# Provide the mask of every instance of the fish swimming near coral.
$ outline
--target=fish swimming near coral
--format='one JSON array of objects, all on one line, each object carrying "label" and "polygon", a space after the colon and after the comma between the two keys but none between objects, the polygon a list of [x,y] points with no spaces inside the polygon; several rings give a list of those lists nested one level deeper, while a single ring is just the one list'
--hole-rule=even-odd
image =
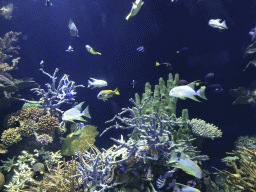
[{"label": "fish swimming near coral", "polygon": [[110,90],[104,90],[100,91],[98,95],[97,94],[97,98],[103,100],[104,101],[108,99],[109,98],[113,97],[114,93],[116,95],[120,95],[118,88],[117,87],[114,91]]},{"label": "fish swimming near coral", "polygon": [[88,118],[92,118],[91,117],[89,113],[89,106],[87,106],[85,110],[81,112],[82,108],[82,105],[85,103],[83,102],[80,103],[74,107],[68,110],[63,113],[62,118],[63,121],[67,121],[74,122],[74,120],[83,121],[87,121],[81,117],[84,116]]},{"label": "fish swimming near coral", "polygon": [[76,26],[72,20],[71,18],[69,21],[68,28],[69,26],[71,36],[75,36],[79,37],[78,34],[78,30]]},{"label": "fish swimming near coral", "polygon": [[74,50],[72,46],[69,46],[67,50],[65,51],[68,52],[73,52]]},{"label": "fish swimming near coral", "polygon": [[166,178],[164,176],[160,175],[156,181],[156,182],[157,189],[163,188],[165,184],[166,180]]},{"label": "fish swimming near coral", "polygon": [[137,14],[141,7],[144,3],[142,0],[136,0],[134,4],[134,2],[131,3],[133,4],[131,10],[129,14],[127,15],[126,20],[129,20],[129,18],[134,16],[137,15]]},{"label": "fish swimming near coral", "polygon": [[102,80],[95,79],[93,78],[89,78],[93,81],[88,80],[88,88],[91,87],[92,87],[92,89],[96,88],[97,87],[102,88],[100,87],[104,87],[108,85],[106,81]]},{"label": "fish swimming near coral", "polygon": [[168,71],[173,69],[172,68],[172,67],[170,63],[162,63],[156,62],[155,66],[165,66],[165,67]]},{"label": "fish swimming near coral", "polygon": [[78,123],[76,123],[71,125],[72,131],[72,132],[69,136],[69,137],[76,136],[80,135],[83,131],[85,126],[84,123],[80,122]]},{"label": "fish swimming near coral", "polygon": [[198,165],[191,160],[190,159],[189,157],[182,152],[177,152],[173,151],[172,153],[171,151],[171,156],[168,162],[169,165],[170,163],[172,167],[179,168],[186,172],[186,173],[194,176],[200,179],[202,178],[202,171]]},{"label": "fish swimming near coral", "polygon": [[89,53],[96,55],[95,54],[101,55],[101,53],[100,52],[96,52],[90,45],[86,45],[85,47]]},{"label": "fish swimming near coral", "polygon": [[0,14],[6,18],[7,19],[11,19],[13,10],[13,3],[8,4],[7,6],[3,6],[0,10]]},{"label": "fish swimming near coral", "polygon": [[169,95],[169,96],[174,97],[176,97],[185,100],[187,98],[189,98],[195,101],[201,102],[195,97],[198,96],[206,100],[208,99],[205,96],[205,88],[203,85],[199,90],[195,91],[195,87],[197,83],[198,84],[199,81],[195,81],[187,85],[177,86],[170,90]]}]

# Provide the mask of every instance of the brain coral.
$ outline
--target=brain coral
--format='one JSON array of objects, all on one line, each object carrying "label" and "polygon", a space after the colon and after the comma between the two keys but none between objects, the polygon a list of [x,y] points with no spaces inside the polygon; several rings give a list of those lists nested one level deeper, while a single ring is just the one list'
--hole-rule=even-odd
[{"label": "brain coral", "polygon": [[11,146],[12,144],[16,143],[21,140],[22,140],[21,135],[19,131],[19,129],[14,128],[10,128],[6,130],[2,133],[1,140],[3,143],[4,144],[7,146]]},{"label": "brain coral", "polygon": [[62,155],[67,155],[69,156],[74,155],[75,151],[83,152],[84,150],[88,150],[91,145],[94,144],[95,140],[95,137],[100,133],[96,130],[96,126],[86,125],[84,128],[83,132],[79,135],[73,135],[72,137],[70,133],[63,141],[62,147],[61,151]]},{"label": "brain coral", "polygon": [[38,131],[40,132],[47,133],[52,132],[59,126],[59,122],[58,118],[50,115],[51,114],[48,114],[41,116],[39,119],[38,123],[39,127]]},{"label": "brain coral", "polygon": [[19,111],[19,117],[21,120],[26,119],[32,119],[36,121],[44,114],[44,110],[42,108],[36,107],[28,107],[30,108],[26,108]]}]

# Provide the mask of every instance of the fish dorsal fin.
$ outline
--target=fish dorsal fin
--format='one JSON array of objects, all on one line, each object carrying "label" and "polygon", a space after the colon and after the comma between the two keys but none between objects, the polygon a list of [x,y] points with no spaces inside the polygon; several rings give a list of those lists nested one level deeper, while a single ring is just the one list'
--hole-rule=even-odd
[{"label": "fish dorsal fin", "polygon": [[195,84],[201,80],[197,80],[193,82],[192,82],[187,85],[184,86],[188,86],[194,90],[195,88]]},{"label": "fish dorsal fin", "polygon": [[93,78],[89,78],[95,81],[98,79]]},{"label": "fish dorsal fin", "polygon": [[74,108],[78,109],[80,112],[82,110],[82,106],[84,103],[85,102],[80,102],[82,103],[77,104]]}]

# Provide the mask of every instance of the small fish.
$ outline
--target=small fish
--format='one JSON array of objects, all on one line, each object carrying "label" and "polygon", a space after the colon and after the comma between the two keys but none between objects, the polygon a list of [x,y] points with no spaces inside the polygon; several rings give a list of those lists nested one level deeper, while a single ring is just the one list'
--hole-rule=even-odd
[{"label": "small fish", "polygon": [[178,86],[185,85],[189,84],[188,83],[186,80],[182,79],[180,80],[175,84]]},{"label": "small fish", "polygon": [[65,99],[69,99],[73,97],[76,93],[77,92],[71,91],[67,93],[66,92]]},{"label": "small fish", "polygon": [[160,175],[158,179],[157,178],[156,183],[157,189],[160,189],[165,185],[166,179],[164,176]]},{"label": "small fish", "polygon": [[51,4],[50,0],[46,0],[46,4],[45,5],[49,7],[52,6],[52,2]]},{"label": "small fish", "polygon": [[134,80],[133,79],[131,84],[133,85],[133,89],[134,88],[136,83],[138,83]]},{"label": "small fish", "polygon": [[213,73],[208,73],[205,77],[205,81],[207,81],[213,78],[215,74]]},{"label": "small fish", "polygon": [[207,90],[211,89],[210,90],[212,91],[210,92],[219,93],[223,92],[223,87],[222,89],[221,85],[217,84],[214,84],[207,86]]},{"label": "small fish", "polygon": [[120,169],[123,173],[125,170],[125,168],[122,164]]},{"label": "small fish", "polygon": [[41,60],[40,64],[39,64],[42,69],[44,66],[44,62],[45,61]]},{"label": "small fish", "polygon": [[101,55],[101,53],[99,52],[94,51],[94,50],[90,45],[86,45],[85,47],[89,53],[96,55],[95,54]]},{"label": "small fish", "polygon": [[190,159],[189,157],[182,152],[178,152],[174,151],[172,153],[171,151],[171,156],[168,162],[169,165],[170,163],[172,167],[179,168],[186,172],[188,174],[195,176],[197,178],[201,179],[202,177],[202,171],[198,165],[191,160]]},{"label": "small fish", "polygon": [[104,90],[100,91],[98,95],[97,94],[97,98],[103,100],[104,101],[108,99],[109,98],[113,97],[114,94],[119,95],[121,94],[119,92],[117,87],[114,91],[110,90]]},{"label": "small fish", "polygon": [[80,122],[73,125],[74,126],[72,130],[72,132],[69,137],[72,137],[73,135],[76,136],[80,135],[83,131],[85,126],[84,127],[84,123]]},{"label": "small fish", "polygon": [[165,67],[169,70],[172,70],[172,67],[170,63],[162,63],[156,62],[156,65],[154,66],[158,66],[162,65],[167,66]]},{"label": "small fish", "polygon": [[192,187],[188,186],[178,183],[176,183],[176,186],[178,186],[178,190],[175,191],[180,192],[199,192],[201,191],[197,189]]},{"label": "small fish", "polygon": [[144,3],[142,0],[135,0],[135,4],[133,1],[132,4],[133,4],[131,10],[129,14],[127,15],[126,20],[129,20],[129,18],[135,16],[137,14],[141,7]]},{"label": "small fish", "polygon": [[175,53],[179,53],[184,51],[188,51],[189,49],[190,48],[184,47],[182,48]]},{"label": "small fish", "polygon": [[250,30],[252,31],[248,32],[250,33],[248,34],[252,36],[252,41],[256,39],[256,27]]},{"label": "small fish", "polygon": [[139,46],[141,47],[137,48],[137,51],[142,52],[144,52],[144,47],[143,46]]},{"label": "small fish", "polygon": [[85,121],[87,121],[82,118],[82,116],[88,117],[86,118],[91,118],[90,114],[89,113],[89,106],[87,106],[85,110],[81,112],[82,108],[82,104],[83,106],[84,102],[82,102],[80,103],[74,107],[68,110],[63,113],[62,118],[63,121],[67,121],[74,122],[74,120]]},{"label": "small fish", "polygon": [[211,21],[210,19],[208,23],[209,25],[210,26],[214,28],[224,29],[228,29],[226,25],[225,20],[221,23],[220,24],[221,19],[211,19]]},{"label": "small fish", "polygon": [[98,88],[108,86],[107,82],[103,80],[93,79],[95,78],[89,78],[92,80],[94,81],[92,81],[88,80],[88,88],[92,86],[92,90],[93,89],[97,87],[100,87]]},{"label": "small fish", "polygon": [[68,52],[73,52],[74,51],[72,46],[69,46],[67,50],[65,51]]},{"label": "small fish", "polygon": [[78,34],[78,30],[76,26],[72,20],[71,18],[69,21],[68,28],[69,26],[71,36],[75,36],[79,37]]},{"label": "small fish", "polygon": [[195,101],[201,102],[194,96],[198,96],[206,100],[208,99],[205,96],[205,87],[201,87],[198,91],[195,91],[195,87],[197,83],[198,85],[198,81],[195,81],[187,85],[177,86],[179,87],[175,87],[169,91],[169,96],[174,97],[176,97],[185,100],[187,98],[189,98]]},{"label": "small fish", "polygon": [[11,19],[13,10],[13,3],[11,3],[7,5],[2,7],[0,10],[0,14],[6,18],[7,19]]}]

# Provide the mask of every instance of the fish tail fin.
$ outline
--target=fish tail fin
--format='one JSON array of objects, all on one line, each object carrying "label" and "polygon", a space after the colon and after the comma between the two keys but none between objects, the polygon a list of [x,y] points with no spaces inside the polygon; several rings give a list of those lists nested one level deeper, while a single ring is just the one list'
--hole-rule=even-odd
[{"label": "fish tail fin", "polygon": [[161,64],[158,62],[156,62],[156,66],[159,66]]},{"label": "fish tail fin", "polygon": [[96,52],[96,54],[101,55],[101,53],[100,52]]},{"label": "fish tail fin", "polygon": [[113,92],[115,93],[113,94],[120,95],[118,88],[116,88]]},{"label": "fish tail fin", "polygon": [[88,82],[88,87],[86,88],[89,88],[92,84],[92,83],[89,79]]},{"label": "fish tail fin", "polygon": [[131,16],[131,13],[129,13],[126,18],[127,22]]},{"label": "fish tail fin", "polygon": [[92,118],[91,117],[89,113],[89,107],[88,105],[82,113],[82,116],[84,116],[88,118]]},{"label": "fish tail fin", "polygon": [[207,100],[206,96],[205,95],[205,89],[207,88],[204,87],[202,87],[197,91],[198,95],[199,96],[204,99]]},{"label": "fish tail fin", "polygon": [[226,28],[227,28],[225,19],[222,23],[223,27]]}]

